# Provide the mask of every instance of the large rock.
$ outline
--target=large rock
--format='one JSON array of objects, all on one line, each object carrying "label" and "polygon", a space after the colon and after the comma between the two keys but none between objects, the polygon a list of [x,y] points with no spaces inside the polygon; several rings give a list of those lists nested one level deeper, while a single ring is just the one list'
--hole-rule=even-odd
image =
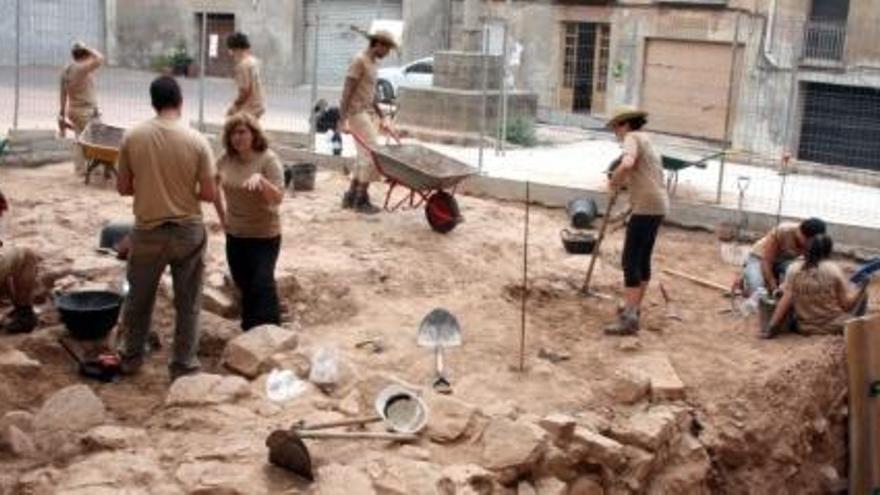
[{"label": "large rock", "polygon": [[475,406],[449,396],[437,394],[431,394],[428,398],[428,405],[430,413],[428,425],[428,434],[433,441],[443,443],[455,441],[463,436],[471,424],[476,411]]},{"label": "large rock", "polygon": [[41,363],[31,358],[26,354],[16,349],[8,349],[4,350],[0,350],[0,375],[7,377],[10,375],[16,375],[20,377],[31,377],[37,374],[41,367]]},{"label": "large rock", "polygon": [[203,373],[181,377],[173,382],[164,403],[168,406],[194,406],[230,403],[235,402],[250,395],[249,383],[241,377],[233,376],[225,376]]},{"label": "large rock", "polygon": [[178,494],[183,492],[170,480],[168,475],[161,467],[157,456],[154,451],[144,450],[136,452],[103,452],[88,457],[61,472],[54,493],[69,495],[107,495],[123,493],[138,494]]},{"label": "large rock", "polygon": [[88,431],[82,436],[81,441],[86,450],[91,451],[116,450],[132,449],[145,446],[148,442],[147,432],[144,429],[112,425],[102,425]]},{"label": "large rock", "polygon": [[31,436],[20,429],[15,425],[8,426],[4,435],[4,442],[9,451],[15,456],[25,458],[32,458],[37,456],[37,449]]},{"label": "large rock", "polygon": [[616,469],[625,464],[626,458],[624,450],[624,446],[615,440],[607,437],[584,427],[578,426],[573,433],[571,445],[569,450],[571,454],[580,460],[604,465],[612,469]]},{"label": "large rock", "polygon": [[224,318],[210,312],[202,312],[200,316],[199,345],[199,354],[205,356],[220,356],[223,352],[228,342],[241,334],[242,332],[237,322],[229,319]]},{"label": "large rock", "polygon": [[203,287],[202,294],[202,308],[206,311],[220,316],[226,318],[232,318],[236,316],[238,312],[237,303],[236,299],[223,290],[212,287]]},{"label": "large rock", "polygon": [[79,449],[74,440],[77,435],[105,422],[106,409],[101,399],[96,396],[88,386],[79,384],[67,387],[55,393],[47,399],[34,418],[34,431],[37,447],[42,451],[55,458],[73,454]]},{"label": "large rock", "polygon": [[612,425],[610,436],[623,443],[636,446],[649,451],[654,452],[667,445],[675,436],[677,432],[678,419],[676,411],[670,408],[662,407],[656,407],[645,411],[639,412],[622,421]]},{"label": "large rock", "polygon": [[7,432],[10,427],[15,427],[20,431],[29,434],[33,432],[34,426],[34,415],[26,411],[17,410],[15,411],[9,411],[0,418],[0,448],[7,447]]},{"label": "large rock", "polygon": [[568,495],[604,495],[604,490],[601,484],[593,478],[586,476],[581,476],[570,484],[569,487]]},{"label": "large rock", "polygon": [[385,495],[405,495],[426,493],[435,493],[436,485],[441,476],[439,468],[431,463],[403,459],[387,458],[372,462],[365,468],[373,481],[374,486],[378,493]]},{"label": "large rock", "polygon": [[537,495],[568,495],[568,489],[565,483],[555,478],[543,478],[535,481],[535,488]]},{"label": "large rock", "polygon": [[437,493],[440,495],[491,495],[496,492],[494,479],[491,473],[485,469],[479,466],[471,464],[464,465],[454,465],[445,467],[442,472],[440,478],[437,483]]},{"label": "large rock", "polygon": [[228,343],[224,352],[223,363],[227,368],[248,378],[255,378],[261,373],[269,371],[271,364],[271,358],[274,354],[284,351],[296,349],[298,342],[298,333],[273,325],[262,325],[240,335]]},{"label": "large rock", "polygon": [[361,470],[352,466],[336,464],[329,464],[318,469],[316,478],[317,486],[317,493],[324,495],[348,495],[352,494],[365,495],[375,495],[376,491],[369,476]]},{"label": "large rock", "polygon": [[190,462],[180,465],[175,474],[175,478],[185,489],[188,494],[248,495],[267,495],[271,493],[286,492],[285,487],[271,487],[266,470],[260,464],[229,463],[212,460]]},{"label": "large rock", "polygon": [[537,425],[520,421],[513,421],[506,419],[495,419],[489,423],[482,437],[483,447],[481,456],[483,465],[489,469],[497,471],[514,471],[519,474],[531,471],[547,449],[547,434]]},{"label": "large rock", "polygon": [[607,385],[607,390],[610,396],[617,402],[624,404],[633,404],[640,401],[649,395],[651,388],[651,382],[649,377],[643,373],[635,369],[629,368],[622,368],[614,371]]},{"label": "large rock", "polygon": [[574,432],[577,422],[575,418],[565,414],[555,413],[544,417],[538,423],[543,429],[549,433],[555,444],[560,445],[565,445],[569,443]]},{"label": "large rock", "polygon": [[675,370],[668,356],[662,353],[652,353],[637,357],[632,359],[630,365],[633,369],[637,369],[650,379],[651,397],[653,401],[676,400],[684,399],[686,394],[685,386]]}]

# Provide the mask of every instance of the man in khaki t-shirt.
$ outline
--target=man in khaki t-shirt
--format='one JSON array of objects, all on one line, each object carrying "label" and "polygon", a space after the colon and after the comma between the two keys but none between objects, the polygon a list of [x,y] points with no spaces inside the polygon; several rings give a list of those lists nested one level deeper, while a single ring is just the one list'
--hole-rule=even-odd
[{"label": "man in khaki t-shirt", "polygon": [[131,235],[127,274],[130,290],[126,300],[123,319],[126,330],[123,352],[123,373],[135,373],[142,364],[158,284],[165,267],[171,266],[176,317],[173,354],[169,367],[172,380],[197,370],[198,326],[207,237],[202,217],[200,202],[213,202],[216,194],[212,153],[207,141],[181,121],[182,97],[180,88],[173,78],[165,76],[155,79],[150,86],[150,94],[157,116],[131,129],[124,137],[119,154],[117,188],[121,196],[134,196],[135,227]]},{"label": "man in khaki t-shirt", "polygon": [[783,222],[769,231],[764,237],[754,244],[744,263],[741,279],[745,295],[751,295],[757,291],[764,291],[768,294],[772,294],[778,287],[780,278],[785,274],[786,265],[796,258],[802,255],[809,240],[816,235],[825,233],[826,227],[823,220],[816,218],[810,218],[800,223],[788,222]]},{"label": "man in khaki t-shirt", "polygon": [[240,112],[246,112],[259,119],[265,112],[266,108],[265,99],[260,72],[260,61],[251,54],[249,39],[245,34],[238,32],[227,37],[227,46],[235,60],[234,75],[237,91],[237,97],[227,111],[227,116]]},{"label": "man in khaki t-shirt", "polygon": [[[99,116],[97,103],[95,73],[104,61],[104,55],[78,41],[73,47],[71,53],[73,60],[62,72],[60,80],[60,107],[58,119],[59,131],[63,137],[68,128],[73,129],[77,137],[82,133],[89,122]],[[85,172],[85,161],[78,147],[74,158],[75,172],[80,175]]]},{"label": "man in khaki t-shirt", "polygon": [[[354,58],[347,72],[340,104],[340,112],[345,131],[354,133],[369,146],[378,145],[379,129],[389,127],[375,99],[378,63],[393,49],[397,48],[397,44],[391,32],[381,30],[369,36],[369,47]],[[361,213],[373,214],[379,211],[370,201],[368,190],[370,183],[382,179],[371,159],[369,151],[358,144],[357,149],[357,162],[349,190],[343,195],[342,208],[352,208]]]}]

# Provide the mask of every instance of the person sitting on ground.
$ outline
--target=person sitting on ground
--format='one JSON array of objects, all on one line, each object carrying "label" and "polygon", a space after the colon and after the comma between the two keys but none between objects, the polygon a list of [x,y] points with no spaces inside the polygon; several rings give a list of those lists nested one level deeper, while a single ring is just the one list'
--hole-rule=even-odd
[{"label": "person sitting on ground", "polygon": [[227,47],[235,60],[234,77],[237,89],[237,96],[225,115],[230,116],[242,112],[246,112],[258,119],[264,114],[266,107],[260,72],[260,62],[251,52],[251,47],[249,39],[244,33],[236,32],[228,37],[226,41]]},{"label": "person sitting on ground", "polygon": [[[343,125],[343,131],[354,133],[369,146],[377,146],[379,137],[379,130],[389,128],[389,123],[385,118],[376,100],[377,67],[379,62],[398,46],[392,34],[384,29],[370,35],[368,48],[354,58],[347,72],[339,107]],[[381,210],[371,203],[368,192],[369,184],[382,179],[372,160],[369,151],[358,143],[356,164],[349,190],[343,196],[342,205],[343,209],[353,209],[359,213],[372,214],[377,213]]]},{"label": "person sitting on ground", "polygon": [[126,374],[134,374],[142,366],[146,340],[149,334],[156,293],[161,276],[167,266],[171,267],[176,318],[172,357],[169,368],[172,381],[183,375],[196,372],[199,368],[197,356],[200,305],[205,266],[204,255],[208,241],[199,201],[211,203],[215,200],[214,162],[210,145],[202,135],[188,127],[181,119],[183,101],[180,87],[173,77],[161,76],[150,84],[150,97],[157,116],[132,128],[125,134],[119,151],[117,189],[122,196],[133,196],[134,228],[130,236],[130,250],[127,263],[127,278],[130,288],[125,302],[123,320],[126,330],[122,358],[122,371]]},{"label": "person sitting on ground", "polygon": [[225,125],[222,141],[226,152],[217,162],[217,174],[218,194],[214,204],[218,215],[226,233],[226,252],[228,265],[234,281],[241,293],[242,315],[241,328],[246,331],[262,324],[280,324],[280,312],[274,277],[275,268],[281,246],[281,229],[279,206],[284,196],[283,174],[282,165],[277,155],[268,148],[267,140],[257,120],[247,113],[239,113],[229,118]]},{"label": "person sitting on ground", "polygon": [[825,234],[817,234],[808,241],[804,260],[799,260],[792,263],[786,273],[782,287],[782,295],[771,318],[762,332],[762,337],[769,338],[775,336],[793,308],[794,314],[794,324],[799,332],[805,334],[841,334],[846,321],[854,316],[863,316],[867,308],[867,284],[858,289],[848,280],[843,271],[837,264],[829,259],[833,250],[833,243],[831,237]]},{"label": "person sitting on ground", "polygon": [[[104,57],[100,52],[77,41],[73,46],[71,52],[73,61],[64,68],[60,81],[60,107],[58,119],[58,124],[60,132],[63,136],[67,128],[72,128],[77,138],[83,132],[90,121],[99,117],[96,94],[95,72],[104,63]],[[75,172],[80,175],[85,174],[85,160],[78,151],[74,158]]]},{"label": "person sitting on ground", "polygon": [[[31,249],[13,246],[6,244],[0,238],[0,288],[7,288],[11,291],[10,295],[14,306],[13,310],[0,321],[0,328],[9,333],[29,333],[36,327],[38,320],[33,308],[33,297],[37,281],[37,273],[38,257]],[[0,190],[0,218],[8,209],[8,201]]]},{"label": "person sitting on ground", "polygon": [[664,177],[660,157],[654,149],[648,135],[641,130],[647,122],[647,113],[630,107],[625,107],[617,110],[607,124],[622,143],[623,152],[620,163],[614,170],[609,179],[609,188],[617,193],[624,185],[628,184],[632,214],[627,225],[622,257],[624,277],[624,306],[616,323],[606,328],[605,333],[611,335],[625,335],[637,333],[639,327],[640,309],[651,278],[651,258],[660,227],[669,209],[669,199],[664,183]]},{"label": "person sitting on ground", "polygon": [[826,233],[826,225],[823,220],[816,218],[809,218],[799,224],[792,222],[784,222],[769,231],[764,237],[754,244],[751,251],[745,260],[741,280],[745,295],[749,296],[757,291],[762,290],[769,294],[773,294],[778,287],[780,278],[785,274],[787,265],[799,256],[803,256],[808,242],[813,236]]}]

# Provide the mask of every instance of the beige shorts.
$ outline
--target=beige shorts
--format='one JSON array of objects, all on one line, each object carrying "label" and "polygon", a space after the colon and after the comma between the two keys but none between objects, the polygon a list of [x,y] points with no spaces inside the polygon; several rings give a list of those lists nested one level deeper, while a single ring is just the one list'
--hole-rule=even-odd
[{"label": "beige shorts", "polygon": [[22,268],[26,259],[26,249],[3,245],[5,246],[0,246],[0,283],[1,283],[11,276],[16,275]]},{"label": "beige shorts", "polygon": [[[379,123],[377,117],[367,111],[362,111],[353,115],[348,118],[349,129],[363,139],[368,145],[375,146],[379,144],[379,134],[378,127]],[[375,182],[381,180],[381,176],[375,166],[369,151],[358,144],[357,149],[357,159],[355,168],[354,179],[363,183]]]}]

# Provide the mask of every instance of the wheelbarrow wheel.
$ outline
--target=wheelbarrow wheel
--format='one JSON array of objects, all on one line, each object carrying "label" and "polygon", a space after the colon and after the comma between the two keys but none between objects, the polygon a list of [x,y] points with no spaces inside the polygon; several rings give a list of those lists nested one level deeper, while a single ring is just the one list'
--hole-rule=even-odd
[{"label": "wheelbarrow wheel", "polygon": [[453,230],[461,220],[460,211],[456,200],[452,195],[444,191],[438,191],[431,195],[426,202],[425,209],[426,219],[433,230],[440,233],[447,233]]}]

